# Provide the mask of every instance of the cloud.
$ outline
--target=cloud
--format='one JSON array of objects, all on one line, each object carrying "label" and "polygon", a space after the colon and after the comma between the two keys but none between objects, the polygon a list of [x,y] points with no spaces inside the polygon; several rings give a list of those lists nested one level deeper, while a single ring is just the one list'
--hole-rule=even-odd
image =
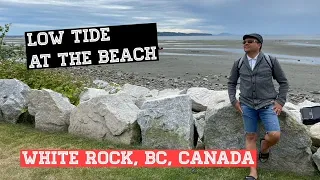
[{"label": "cloud", "polygon": [[178,19],[170,19],[164,20],[164,22],[169,23],[173,25],[182,25],[182,26],[190,24],[190,25],[193,24],[201,22],[201,19],[189,18],[182,18]]},{"label": "cloud", "polygon": [[320,1],[316,0],[310,0],[307,2],[295,0],[276,0],[264,1],[248,0],[244,1],[240,0],[179,0],[175,1],[167,0],[97,0],[32,0],[28,1],[12,0],[0,0],[1,7],[0,12],[0,22],[9,21],[6,23],[19,24],[12,29],[14,34],[25,33],[28,24],[32,25],[34,29],[48,29],[45,27],[51,27],[55,29],[61,29],[67,27],[73,28],[84,26],[107,26],[127,24],[146,23],[155,22],[158,26],[158,30],[163,31],[195,32],[216,33],[226,32],[238,34],[242,34],[248,31],[254,31],[262,33],[309,33],[316,32],[320,27],[319,23],[315,23],[315,20],[320,18],[320,14],[318,10],[320,6]]},{"label": "cloud", "polygon": [[0,12],[6,11],[8,9],[6,8],[0,7]]},{"label": "cloud", "polygon": [[[91,24],[118,25],[125,24],[146,23],[155,22],[158,26],[161,29],[173,31],[194,32],[204,31],[195,27],[205,21],[200,17],[197,16],[196,12],[188,11],[190,12],[184,11],[182,3],[187,3],[191,1],[183,1],[155,0],[151,1],[141,0],[97,0],[93,1],[85,0],[74,1],[50,0],[44,0],[40,1],[34,0],[27,1],[11,0],[0,0],[0,4],[2,2],[13,7],[17,7],[23,10],[11,15],[15,20],[14,23],[23,24],[31,23],[32,24],[40,23],[43,24],[35,27],[55,27],[56,29],[66,27],[72,27]],[[22,20],[22,17],[29,18],[25,21]],[[25,27],[17,25],[20,29]],[[216,1],[216,3],[222,3],[222,1]],[[205,31],[210,31],[208,28]],[[91,23],[95,21],[98,23]]]},{"label": "cloud", "polygon": [[12,24],[11,27],[14,28],[23,28],[27,31],[31,31],[41,29],[53,29],[56,27],[47,25],[31,24],[15,23],[16,24]]},{"label": "cloud", "polygon": [[83,0],[75,1],[55,0],[40,0],[42,1],[34,0],[23,1],[17,0],[0,0],[0,2],[14,4],[18,4],[21,6],[30,6],[43,5],[47,5],[59,7],[71,7],[86,8],[105,9],[112,9],[123,10],[130,9],[134,8],[132,6],[128,6],[113,4],[108,4],[108,2],[114,3],[118,1],[116,1],[110,0],[112,1],[103,1],[99,0],[95,1]]},{"label": "cloud", "polygon": [[7,21],[7,18],[3,17],[0,17],[0,22],[3,21]]},{"label": "cloud", "polygon": [[94,16],[109,17],[123,17],[126,15],[121,14],[117,14],[107,13],[89,13]]},{"label": "cloud", "polygon": [[133,19],[144,20],[151,20],[153,18],[149,17],[133,17]]}]

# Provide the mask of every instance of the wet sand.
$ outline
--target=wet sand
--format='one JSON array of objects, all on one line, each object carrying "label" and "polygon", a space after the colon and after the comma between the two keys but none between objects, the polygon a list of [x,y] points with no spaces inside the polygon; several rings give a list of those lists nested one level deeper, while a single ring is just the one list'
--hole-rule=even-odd
[{"label": "wet sand", "polygon": [[[164,81],[168,83],[162,88],[175,88],[180,86],[179,82],[192,82],[188,84],[195,86],[202,86],[211,89],[226,89],[227,79],[234,61],[243,55],[241,51],[242,46],[241,41],[227,40],[210,41],[159,41],[159,46],[165,49],[160,50],[159,61],[132,63],[113,64],[103,65],[99,67],[95,66],[90,66],[90,68],[99,73],[106,71],[111,72],[119,72],[119,76],[124,73],[127,74],[134,73],[138,76],[147,79],[142,82],[138,82],[138,84],[152,88],[160,89],[156,84],[159,80],[165,78],[173,81],[170,86],[170,81]],[[286,59],[280,60],[281,65],[289,81],[291,96],[301,96],[300,98],[308,99],[318,103],[320,99],[320,95],[313,91],[320,91],[320,84],[319,80],[320,72],[320,47],[286,45],[287,41],[266,41],[263,46],[262,52],[294,56],[301,56],[301,60],[293,59]],[[172,48],[211,48],[233,48],[240,49],[240,52],[227,52],[215,50],[199,50],[177,49],[169,49]],[[302,64],[303,56],[316,57],[310,63],[318,62],[318,64]],[[123,83],[126,78],[113,79],[118,83]],[[320,44],[320,41],[307,41],[311,44]],[[177,53],[182,55],[163,55],[167,53]],[[112,79],[99,76],[99,79],[112,80]],[[305,43],[305,41],[295,41],[298,42]],[[283,60],[293,61],[289,63]]]},{"label": "wet sand", "polygon": [[[76,75],[88,76],[93,79],[99,79],[120,84],[130,83],[147,87],[153,89],[177,88],[196,87],[196,86],[219,90],[227,88],[227,81],[233,62],[243,55],[241,40],[158,40],[159,46],[165,49],[160,50],[159,61],[111,64],[95,66],[78,67],[68,68],[61,68],[58,70],[70,70]],[[288,78],[290,87],[289,94],[289,101],[300,102],[306,99],[316,102],[320,102],[320,84],[319,80],[320,72],[320,40],[265,40],[262,51],[268,54],[275,54],[279,59],[280,63]]]}]

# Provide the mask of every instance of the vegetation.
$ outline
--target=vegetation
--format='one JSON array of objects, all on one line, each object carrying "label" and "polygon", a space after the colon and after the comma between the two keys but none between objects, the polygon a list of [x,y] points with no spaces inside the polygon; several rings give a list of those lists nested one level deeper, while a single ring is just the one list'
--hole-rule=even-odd
[{"label": "vegetation", "polygon": [[[20,150],[37,149],[69,149],[67,150],[82,149],[86,150],[95,149],[103,150],[110,149],[142,149],[141,146],[129,146],[116,144],[105,141],[104,142],[78,137],[65,133],[54,133],[42,132],[29,126],[18,124],[10,124],[0,123],[0,135],[1,139],[0,144],[0,159],[1,157],[0,169],[1,179],[5,180],[8,179],[12,180],[17,179],[32,180],[59,179],[63,180],[68,179],[77,179],[82,180],[93,179],[128,180],[137,179],[141,180],[145,179],[159,180],[157,179],[169,180],[214,179],[214,180],[239,179],[243,179],[249,172],[247,168],[106,168],[20,168],[19,154]],[[314,180],[318,179],[320,175],[311,177],[298,175],[291,173],[259,170],[259,178],[265,180]]]},{"label": "vegetation", "polygon": [[15,78],[23,82],[33,89],[40,89],[44,88],[53,90],[60,93],[69,98],[72,104],[77,105],[79,102],[79,94],[83,91],[85,86],[91,86],[91,80],[73,76],[69,73],[62,71],[58,69],[46,69],[28,70],[24,62],[19,60],[25,59],[25,51],[23,46],[10,45],[10,46],[4,43],[4,39],[9,31],[10,24],[6,24],[4,27],[0,26],[0,79],[11,79]]}]

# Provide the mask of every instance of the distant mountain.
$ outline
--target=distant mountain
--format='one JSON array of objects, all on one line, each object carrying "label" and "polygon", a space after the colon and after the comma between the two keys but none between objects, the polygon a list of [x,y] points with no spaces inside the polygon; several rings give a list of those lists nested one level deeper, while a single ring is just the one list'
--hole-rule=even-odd
[{"label": "distant mountain", "polygon": [[8,35],[5,37],[10,38],[24,38],[24,35]]},{"label": "distant mountain", "polygon": [[158,32],[158,36],[212,36],[212,34],[206,33],[189,33],[173,32]]},{"label": "distant mountain", "polygon": [[216,36],[231,36],[233,34],[227,33],[222,33],[215,35]]}]

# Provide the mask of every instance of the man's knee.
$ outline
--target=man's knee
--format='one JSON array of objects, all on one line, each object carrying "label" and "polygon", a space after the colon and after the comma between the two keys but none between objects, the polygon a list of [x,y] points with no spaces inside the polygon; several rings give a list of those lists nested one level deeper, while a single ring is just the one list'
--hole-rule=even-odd
[{"label": "man's knee", "polygon": [[246,140],[249,141],[255,141],[253,142],[257,141],[258,136],[257,135],[256,133],[246,133]]},{"label": "man's knee", "polygon": [[280,132],[276,131],[271,131],[273,132],[268,132],[268,137],[269,141],[275,143],[279,141],[280,139]]}]

